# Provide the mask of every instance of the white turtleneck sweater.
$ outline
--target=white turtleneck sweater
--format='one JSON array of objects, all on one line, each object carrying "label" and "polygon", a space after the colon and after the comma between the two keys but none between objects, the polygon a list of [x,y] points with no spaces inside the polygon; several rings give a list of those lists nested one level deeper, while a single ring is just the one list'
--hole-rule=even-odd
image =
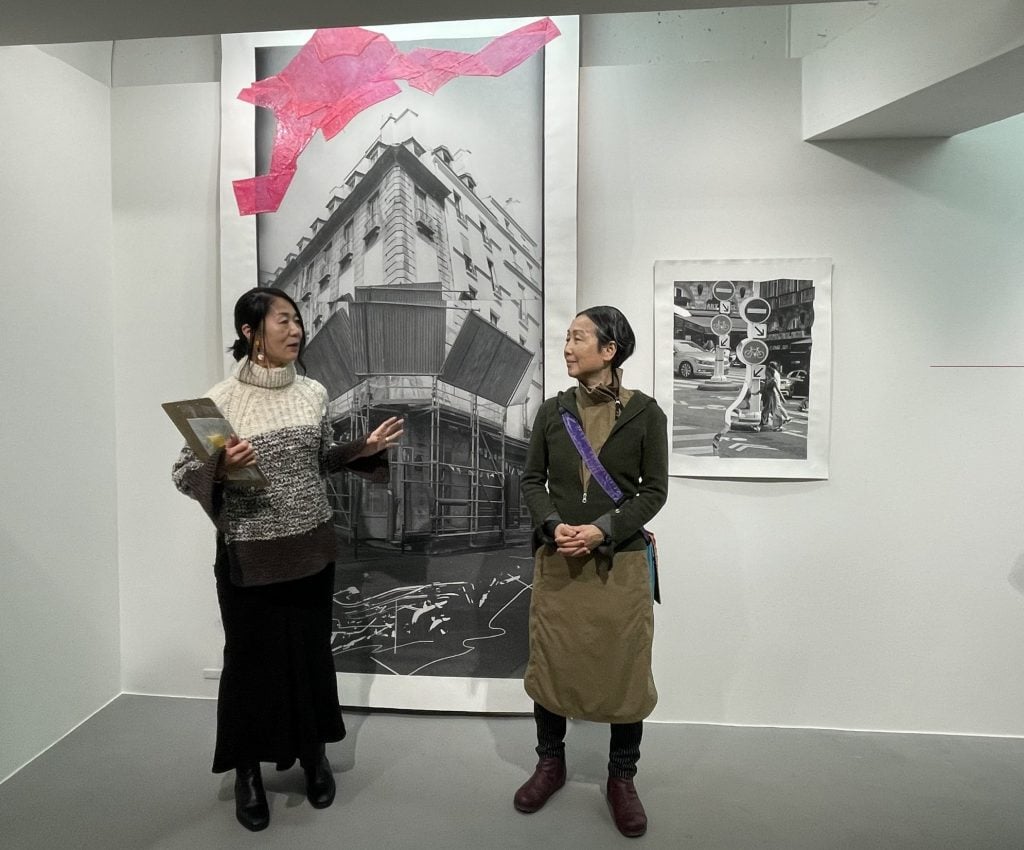
[{"label": "white turtleneck sweater", "polygon": [[293,365],[268,369],[244,359],[237,364],[232,375],[207,392],[230,423],[238,436],[251,442],[259,465],[271,484],[266,489],[222,484],[214,479],[220,452],[204,464],[187,447],[183,449],[171,473],[178,490],[198,500],[225,538],[233,583],[246,586],[280,582],[314,574],[335,558],[336,543],[324,475],[345,468],[371,476],[375,480],[386,479],[387,463],[383,454],[364,459],[355,457],[365,445],[365,437],[344,445],[334,445],[327,415],[327,392],[319,382],[297,374]]}]

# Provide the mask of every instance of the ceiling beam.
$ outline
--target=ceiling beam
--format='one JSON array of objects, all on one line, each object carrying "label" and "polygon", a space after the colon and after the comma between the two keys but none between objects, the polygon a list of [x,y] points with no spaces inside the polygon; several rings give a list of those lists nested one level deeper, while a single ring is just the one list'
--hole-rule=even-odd
[{"label": "ceiling beam", "polygon": [[999,0],[899,0],[821,49],[804,58],[802,65],[803,134],[807,140],[895,137],[947,137],[1024,112],[1024,3]]},{"label": "ceiling beam", "polygon": [[[479,0],[383,0],[377,3],[347,3],[336,0],[289,0],[283,4],[245,0],[179,0],[173,2],[141,3],[136,0],[3,0],[3,10],[0,14],[0,45],[68,43],[299,29],[507,17],[529,17],[549,15],[642,12],[752,6],[785,5],[764,0],[494,0],[483,8]],[[791,3],[839,2],[843,0],[791,0]]]}]

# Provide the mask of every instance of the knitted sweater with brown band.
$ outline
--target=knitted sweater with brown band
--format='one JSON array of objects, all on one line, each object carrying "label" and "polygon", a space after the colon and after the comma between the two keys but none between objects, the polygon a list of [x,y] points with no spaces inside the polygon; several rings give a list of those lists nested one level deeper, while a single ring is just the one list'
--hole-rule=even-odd
[{"label": "knitted sweater with brown band", "polygon": [[336,541],[324,475],[346,469],[378,481],[387,480],[388,468],[384,453],[365,458],[357,457],[365,444],[365,436],[346,444],[334,444],[327,414],[327,391],[316,381],[297,374],[293,365],[268,369],[245,360],[237,364],[231,376],[207,392],[231,424],[237,436],[251,442],[259,465],[271,484],[265,489],[223,484],[215,479],[219,453],[203,464],[186,446],[171,471],[177,489],[198,501],[226,541],[233,583],[244,586],[269,584],[313,575],[335,559]]}]

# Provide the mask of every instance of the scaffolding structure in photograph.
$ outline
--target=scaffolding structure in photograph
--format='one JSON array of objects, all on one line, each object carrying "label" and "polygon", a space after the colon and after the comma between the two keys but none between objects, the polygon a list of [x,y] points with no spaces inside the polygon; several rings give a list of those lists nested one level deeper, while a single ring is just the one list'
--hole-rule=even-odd
[{"label": "scaffolding structure in photograph", "polygon": [[[504,546],[510,533],[528,527],[519,493],[520,467],[525,458],[525,444],[506,435],[508,408],[435,378],[369,379],[353,389],[335,422],[342,434],[363,435],[391,415],[405,418],[405,436],[390,457],[391,472],[387,487],[368,487],[358,475],[344,474],[330,477],[331,500],[335,513],[335,528],[355,548],[365,539],[383,540],[401,549],[424,544],[469,548]],[[510,459],[509,448],[515,449],[516,458]]]}]

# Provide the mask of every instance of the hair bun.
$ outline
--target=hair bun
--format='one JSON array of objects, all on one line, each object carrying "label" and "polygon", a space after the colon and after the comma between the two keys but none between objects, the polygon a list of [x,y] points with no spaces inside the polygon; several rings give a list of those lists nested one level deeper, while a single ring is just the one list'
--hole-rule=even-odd
[{"label": "hair bun", "polygon": [[243,337],[239,337],[228,350],[232,355],[236,361],[240,361],[248,355],[249,351],[249,342]]}]

